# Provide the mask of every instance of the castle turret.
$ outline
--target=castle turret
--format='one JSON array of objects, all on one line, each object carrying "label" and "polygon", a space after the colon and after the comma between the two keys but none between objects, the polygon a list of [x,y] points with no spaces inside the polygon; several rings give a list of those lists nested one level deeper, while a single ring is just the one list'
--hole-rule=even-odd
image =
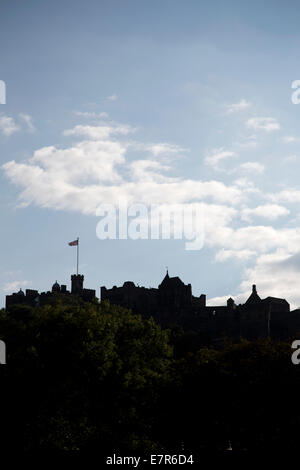
[{"label": "castle turret", "polygon": [[71,274],[71,293],[74,294],[81,294],[83,290],[83,287],[84,275],[77,274],[73,274],[72,276]]}]

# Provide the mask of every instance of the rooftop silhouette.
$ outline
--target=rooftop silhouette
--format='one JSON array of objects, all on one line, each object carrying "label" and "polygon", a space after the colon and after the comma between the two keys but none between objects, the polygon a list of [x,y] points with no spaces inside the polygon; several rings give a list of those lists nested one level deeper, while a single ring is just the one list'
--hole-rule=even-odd
[{"label": "rooftop silhouette", "polygon": [[[101,289],[100,302],[108,301],[112,304],[131,309],[133,313],[141,315],[145,318],[153,317],[155,321],[163,326],[179,325],[187,330],[193,330],[202,334],[207,343],[218,340],[224,336],[235,338],[245,337],[251,339],[269,336],[280,338],[284,338],[300,330],[300,311],[296,310],[291,312],[289,303],[284,298],[270,297],[262,299],[257,292],[256,285],[252,285],[252,291],[244,304],[237,305],[231,297],[227,300],[226,305],[220,306],[206,306],[206,295],[202,294],[197,297],[192,294],[192,284],[186,284],[177,276],[171,277],[168,271],[157,288],[149,288],[137,286],[131,281],[127,281],[120,287],[114,286],[108,290],[104,285]],[[6,308],[9,309],[12,305],[21,304],[36,306],[40,306],[51,303],[59,297],[65,301],[71,300],[92,301],[96,298],[96,290],[83,288],[84,278],[83,274],[72,274],[71,279],[71,291],[67,290],[67,286],[55,281],[50,291],[40,293],[36,290],[28,289],[6,296]]]}]

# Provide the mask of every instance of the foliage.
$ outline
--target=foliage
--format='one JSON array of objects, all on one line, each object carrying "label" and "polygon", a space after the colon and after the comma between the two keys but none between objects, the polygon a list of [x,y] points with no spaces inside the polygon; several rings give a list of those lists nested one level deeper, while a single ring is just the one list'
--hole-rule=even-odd
[{"label": "foliage", "polygon": [[44,449],[59,450],[95,450],[100,454],[118,453],[123,456],[155,451],[180,453],[184,445],[185,452],[193,452],[224,450],[230,440],[234,450],[297,448],[297,432],[300,422],[300,414],[295,397],[300,383],[300,367],[291,363],[291,344],[287,342],[273,342],[268,339],[252,342],[242,341],[237,345],[227,341],[222,349],[207,347],[198,348],[199,334],[175,328],[171,331],[163,330],[151,319],[145,320],[120,307],[112,306],[108,303],[63,304],[59,303],[42,307],[14,306],[8,311],[0,311],[0,336],[7,344],[7,365],[0,368],[2,400],[10,411],[11,429],[6,428],[15,448],[30,450]]},{"label": "foliage", "polygon": [[60,304],[36,308],[16,306],[8,312],[2,311],[0,317],[0,332],[7,345],[7,368],[14,373],[9,376],[11,393],[19,409],[19,429],[24,431],[24,444],[25,449],[42,448],[53,448],[70,450],[103,447],[115,449],[138,448],[141,442],[147,440],[149,446],[156,446],[151,440],[152,410],[156,403],[159,389],[167,378],[172,350],[167,341],[168,334],[151,320],[144,320],[124,309],[104,304],[100,306],[86,303],[78,306]]}]

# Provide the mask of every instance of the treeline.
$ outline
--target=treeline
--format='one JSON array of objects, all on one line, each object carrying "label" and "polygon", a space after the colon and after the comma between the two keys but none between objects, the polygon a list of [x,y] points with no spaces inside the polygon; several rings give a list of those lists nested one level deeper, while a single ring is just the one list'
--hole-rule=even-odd
[{"label": "treeline", "polygon": [[0,339],[5,341],[7,349],[7,364],[0,366],[2,414],[2,448],[9,445],[20,450],[66,450],[95,451],[100,455],[115,453],[122,455],[157,453],[194,453],[224,451],[231,444],[234,451],[253,450],[296,449],[298,445],[297,433],[300,425],[300,414],[297,397],[300,386],[300,367],[291,363],[291,343],[273,343],[267,340],[234,344],[227,342],[223,349],[203,348],[197,349],[196,333],[184,333],[181,329],[163,330],[152,319],[145,320],[120,307],[94,304],[66,305],[58,303],[38,308],[15,306],[8,311],[0,310]]}]

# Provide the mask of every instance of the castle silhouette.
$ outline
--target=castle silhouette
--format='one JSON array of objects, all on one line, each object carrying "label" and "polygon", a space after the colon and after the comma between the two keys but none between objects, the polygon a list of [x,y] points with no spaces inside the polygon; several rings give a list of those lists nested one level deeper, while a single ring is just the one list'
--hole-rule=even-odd
[{"label": "castle silhouette", "polygon": [[83,288],[84,275],[78,274],[73,274],[71,277],[71,291],[68,291],[66,285],[59,285],[57,281],[53,284],[51,291],[44,292],[40,293],[36,290],[30,289],[26,289],[25,294],[21,288],[17,293],[15,293],[6,296],[6,309],[9,309],[13,305],[17,305],[21,304],[33,306],[42,306],[50,303],[58,297],[60,297],[64,300],[71,299],[80,299],[84,301],[91,301],[96,298],[96,290]]},{"label": "castle silhouette", "polygon": [[[157,323],[165,327],[178,325],[184,329],[196,331],[203,336],[204,343],[217,342],[226,336],[232,338],[239,338],[256,339],[260,337],[286,338],[300,331],[300,310],[290,311],[290,305],[285,299],[273,297],[260,298],[254,284],[251,294],[244,304],[237,305],[230,296],[225,306],[206,306],[206,295],[202,294],[198,297],[193,296],[191,284],[184,284],[179,277],[169,277],[168,270],[158,288],[148,288],[137,286],[132,281],[125,281],[122,287],[113,286],[110,290],[103,286],[100,290],[101,294],[101,302],[108,301],[112,304],[121,306],[129,309],[136,314],[140,314],[145,318],[153,317]],[[6,310],[13,305],[23,304],[33,306],[45,305],[60,297],[64,300],[77,299],[84,302],[96,300],[96,290],[83,288],[84,276],[80,274],[72,274],[71,279],[71,291],[67,291],[67,285],[59,285],[56,281],[53,285],[51,291],[40,293],[36,290],[28,289],[6,296]]]}]

